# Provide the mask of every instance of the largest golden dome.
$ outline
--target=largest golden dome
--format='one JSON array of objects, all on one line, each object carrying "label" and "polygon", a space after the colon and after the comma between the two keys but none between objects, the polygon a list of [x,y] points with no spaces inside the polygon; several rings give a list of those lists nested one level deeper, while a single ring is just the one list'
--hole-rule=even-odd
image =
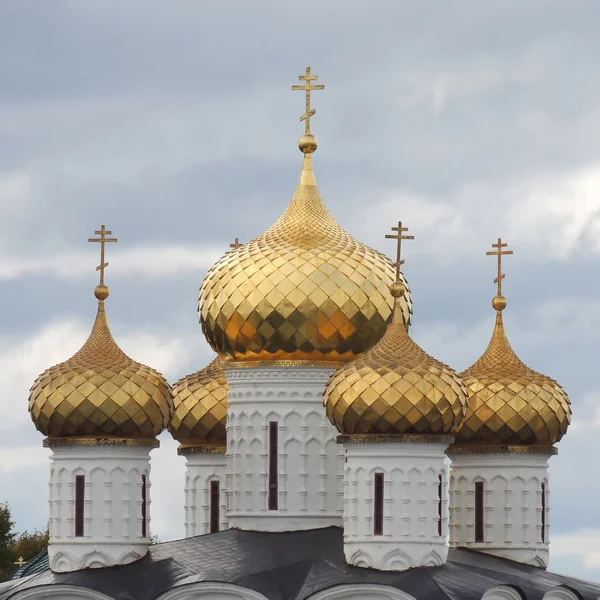
[{"label": "largest golden dome", "polygon": [[[306,360],[349,361],[370,348],[384,335],[393,304],[387,288],[395,277],[391,261],[381,253],[354,239],[337,223],[324,204],[315,181],[310,152],[317,148],[314,141],[312,146],[301,146],[306,153],[298,186],[286,210],[270,228],[254,240],[227,253],[210,270],[201,287],[199,301],[199,316],[202,329],[211,347],[227,360]],[[412,308],[408,287],[399,309],[404,324],[408,325]]]},{"label": "largest golden dome", "polygon": [[506,305],[504,297],[496,296],[492,304],[496,310],[496,322],[490,343],[481,357],[461,375],[468,389],[467,415],[456,436],[456,444],[473,446],[520,445],[532,445],[549,446],[559,441],[566,432],[571,418],[570,402],[566,393],[556,381],[531,369],[520,360],[511,347],[504,330],[502,312]]}]

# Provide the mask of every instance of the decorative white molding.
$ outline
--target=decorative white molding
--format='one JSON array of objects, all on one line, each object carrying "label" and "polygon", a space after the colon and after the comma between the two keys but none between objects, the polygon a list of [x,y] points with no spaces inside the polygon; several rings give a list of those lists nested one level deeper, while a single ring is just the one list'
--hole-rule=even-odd
[{"label": "decorative white molding", "polygon": [[[268,366],[242,369],[228,368],[225,362],[224,367],[229,387],[228,402],[226,469],[228,518],[230,527],[249,530],[282,531],[309,529],[342,524],[341,503],[343,477],[339,470],[343,463],[342,450],[336,442],[337,431],[327,419],[323,405],[324,388],[334,370],[330,367],[314,366]],[[269,436],[269,421],[278,422],[278,510],[268,510]]]},{"label": "decorative white molding", "polygon": [[308,597],[307,600],[416,600],[412,595],[391,586],[374,584],[353,584],[351,585],[338,585],[316,593]]},{"label": "decorative white molding", "polygon": [[219,515],[219,530],[228,529],[228,520],[226,514],[226,502],[225,453],[189,453],[185,451],[181,452],[186,456],[185,493],[185,536],[190,537],[210,533],[210,489],[212,481],[218,481],[220,486]]},{"label": "decorative white molding", "polygon": [[508,585],[498,585],[486,591],[482,596],[482,600],[525,600],[519,590],[515,587]]},{"label": "decorative white molding", "polygon": [[[541,448],[531,452],[526,448],[521,452],[514,449],[509,452],[487,450],[479,452],[475,449],[468,452],[460,451],[454,452],[451,447],[447,452],[451,460],[450,485],[450,546],[465,547],[546,569],[549,560],[550,514],[550,490],[548,474],[548,461],[554,450]],[[484,483],[484,542],[475,542],[475,484],[478,480]],[[545,535],[542,543],[542,483],[545,483]]]},{"label": "decorative white molding", "polygon": [[[400,571],[419,566],[436,566],[446,563],[448,550],[446,532],[446,499],[447,470],[444,461],[444,452],[451,440],[450,436],[429,436],[428,441],[420,441],[397,435],[396,441],[355,443],[349,435],[343,442],[346,450],[344,506],[344,551],[347,562],[355,566],[390,571]],[[374,481],[376,473],[382,473],[384,480],[383,527],[381,536],[374,533]],[[442,534],[439,536],[439,479],[442,475]]]},{"label": "decorative white molding", "polygon": [[98,592],[87,589],[74,586],[50,584],[52,585],[36,586],[16,593],[8,597],[9,600],[113,600],[112,598]]},{"label": "decorative white molding", "polygon": [[154,599],[157,600],[268,600],[265,596],[253,590],[235,585],[226,583],[210,582],[196,582],[178,586],[161,594]]},{"label": "decorative white molding", "polygon": [[[98,568],[126,564],[136,561],[147,553],[150,542],[150,445],[76,445],[60,444],[52,447],[49,492],[49,545],[48,549],[51,569],[55,572],[66,572],[89,568]],[[84,529],[82,537],[75,537],[75,479],[77,475],[85,476],[84,511]],[[142,538],[142,474],[146,479],[146,536]]]},{"label": "decorative white molding", "polygon": [[550,590],[544,595],[543,600],[582,600],[581,596],[576,592],[572,589],[567,586],[561,585]]}]

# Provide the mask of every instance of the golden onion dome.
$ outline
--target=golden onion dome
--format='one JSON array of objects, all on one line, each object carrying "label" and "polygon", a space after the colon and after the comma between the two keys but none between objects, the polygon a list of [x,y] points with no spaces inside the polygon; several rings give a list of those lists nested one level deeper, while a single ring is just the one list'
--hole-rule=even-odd
[{"label": "golden onion dome", "polygon": [[[395,277],[391,261],[381,253],[354,239],[337,223],[324,204],[314,178],[311,153],[316,149],[316,138],[304,135],[299,146],[305,153],[299,184],[286,210],[270,228],[257,238],[228,252],[209,270],[200,291],[198,312],[202,329],[211,347],[226,359],[249,361],[287,360],[346,361],[353,359],[375,344],[384,335],[393,304],[387,289]],[[412,309],[409,287],[398,310],[401,320],[408,325]]]},{"label": "golden onion dome", "polygon": [[[99,301],[97,314],[90,336],[80,350],[68,360],[48,369],[37,378],[30,390],[29,410],[36,427],[43,434],[52,437],[116,437],[153,438],[166,428],[172,412],[172,398],[170,386],[160,373],[128,357],[115,342],[108,327],[104,304],[110,290],[103,284],[103,270],[100,285],[96,287],[95,294]],[[100,270],[106,266],[103,249]],[[117,241],[110,239],[104,240],[105,230],[102,226],[103,239],[94,241]]]},{"label": "golden onion dome", "polygon": [[174,411],[168,428],[174,438],[186,446],[199,446],[209,444],[218,445],[225,444],[226,438],[225,428],[228,405],[228,386],[224,371],[221,366],[221,358],[216,358],[205,368],[193,374],[182,378],[173,385]]},{"label": "golden onion dome", "polygon": [[520,360],[511,347],[504,330],[502,311],[506,305],[505,297],[498,295],[493,300],[493,306],[496,311],[496,322],[490,343],[480,359],[461,374],[468,390],[467,414],[457,433],[455,445],[463,446],[530,445],[549,446],[559,441],[566,432],[571,418],[570,402],[566,393],[556,381],[531,369]]},{"label": "golden onion dome", "polygon": [[326,387],[324,401],[329,419],[342,434],[452,434],[464,416],[466,403],[466,387],[454,370],[430,356],[411,339],[404,324],[400,302],[405,292],[403,284],[397,281],[390,287],[396,303],[391,322],[381,340],[357,359],[346,364],[333,374]]}]

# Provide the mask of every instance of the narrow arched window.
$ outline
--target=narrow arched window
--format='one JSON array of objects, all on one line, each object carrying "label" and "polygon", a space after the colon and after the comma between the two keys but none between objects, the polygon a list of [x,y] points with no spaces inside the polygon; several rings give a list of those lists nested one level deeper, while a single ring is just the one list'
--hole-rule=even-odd
[{"label": "narrow arched window", "polygon": [[443,483],[442,474],[439,474],[438,479],[438,536],[442,537],[442,503]]},{"label": "narrow arched window", "polygon": [[269,424],[269,428],[268,432],[269,436],[269,459],[268,482],[268,510],[278,510],[278,423],[272,420]]},{"label": "narrow arched window", "polygon": [[541,486],[541,542],[545,544],[546,538],[546,483],[542,481]]},{"label": "narrow arched window", "polygon": [[384,473],[375,473],[374,478],[374,535],[378,536],[383,535],[383,518],[384,496]]},{"label": "narrow arched window", "polygon": [[146,475],[142,473],[142,486],[141,484],[142,502],[141,508],[142,516],[142,537],[147,537],[147,494]]},{"label": "narrow arched window", "polygon": [[75,537],[84,537],[84,514],[85,492],[85,475],[77,475],[75,478]]},{"label": "narrow arched window", "polygon": [[484,481],[477,481],[475,484],[475,543],[484,543]]},{"label": "narrow arched window", "polygon": [[210,484],[210,533],[215,533],[219,531],[220,525],[220,482],[217,480],[212,480]]}]

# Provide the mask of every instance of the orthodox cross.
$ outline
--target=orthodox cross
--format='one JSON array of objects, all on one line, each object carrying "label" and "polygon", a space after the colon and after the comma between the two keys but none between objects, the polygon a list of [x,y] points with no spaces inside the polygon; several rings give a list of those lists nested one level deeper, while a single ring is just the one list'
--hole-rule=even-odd
[{"label": "orthodox cross", "polygon": [[230,248],[235,249],[236,249],[244,244],[239,242],[238,238],[236,236],[234,243],[230,244]]},{"label": "orthodox cross", "polygon": [[389,234],[384,237],[387,239],[397,239],[397,251],[396,262],[392,265],[396,270],[396,281],[400,281],[400,267],[405,261],[401,259],[401,246],[402,240],[410,240],[414,239],[414,236],[403,235],[403,232],[407,232],[409,228],[402,227],[402,223],[400,220],[397,227],[392,227],[391,230],[398,233],[394,234]]},{"label": "orthodox cross", "polygon": [[93,232],[101,238],[89,238],[87,242],[99,242],[101,247],[101,263],[96,269],[96,271],[100,271],[100,285],[104,285],[104,269],[110,264],[104,261],[105,243],[110,242],[117,242],[116,238],[105,237],[112,235],[112,232],[107,230],[103,224],[100,230]]},{"label": "orthodox cross", "polygon": [[20,566],[18,567],[22,567],[27,561],[24,560],[22,556],[13,564]]},{"label": "orthodox cross", "polygon": [[503,250],[501,249],[507,247],[507,243],[502,243],[501,238],[498,238],[498,242],[496,244],[492,244],[492,247],[498,249],[495,251],[490,251],[486,252],[486,255],[493,255],[497,256],[498,264],[498,276],[493,282],[498,284],[498,296],[502,296],[502,281],[505,277],[505,274],[502,274],[501,263],[503,255],[512,255],[514,251]]},{"label": "orthodox cross", "polygon": [[300,117],[300,121],[305,121],[305,134],[310,134],[310,118],[315,115],[316,110],[310,108],[310,92],[314,90],[323,90],[325,86],[323,85],[312,85],[310,82],[318,80],[318,76],[312,75],[310,67],[306,67],[306,74],[298,77],[300,81],[304,81],[305,85],[293,85],[291,90],[304,90],[306,93],[306,113]]}]

